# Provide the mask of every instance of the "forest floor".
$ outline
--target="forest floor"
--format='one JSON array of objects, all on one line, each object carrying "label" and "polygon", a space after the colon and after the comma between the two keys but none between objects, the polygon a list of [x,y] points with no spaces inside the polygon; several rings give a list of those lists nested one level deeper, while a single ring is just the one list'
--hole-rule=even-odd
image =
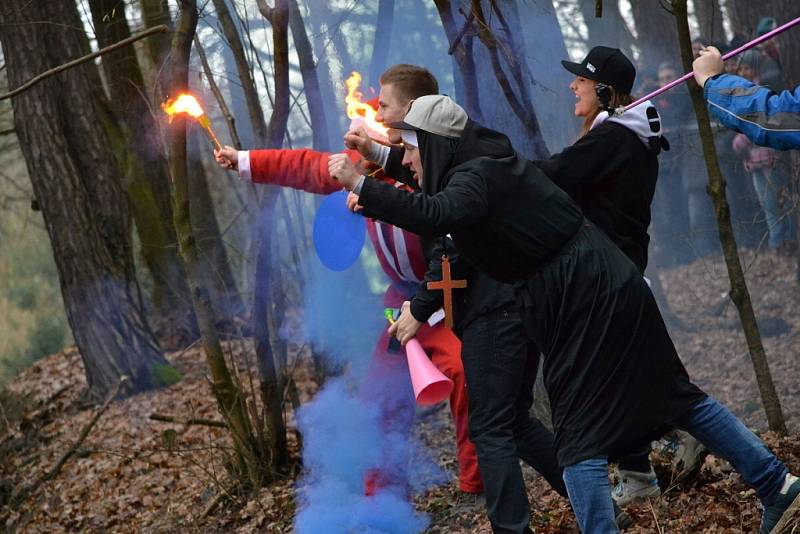
[{"label": "forest floor", "polygon": [[[262,489],[258,495],[240,499],[233,495],[217,508],[218,496],[227,490],[224,462],[231,448],[222,428],[151,421],[151,413],[220,420],[206,377],[204,357],[198,346],[167,355],[184,376],[177,385],[113,403],[56,478],[45,483],[14,511],[6,507],[0,515],[3,530],[21,532],[290,532],[295,511],[295,483],[291,476]],[[726,296],[726,275],[718,257],[660,273],[671,308],[682,324],[671,325],[674,340],[694,381],[729,407],[753,429],[764,430],[766,425],[748,353],[734,307]],[[34,481],[53,467],[74,442],[95,411],[79,406],[86,384],[79,354],[74,349],[43,359],[21,373],[0,398],[9,427],[0,438],[0,504],[6,504],[12,491]],[[774,255],[744,253],[743,258],[769,362],[791,435],[781,439],[768,432],[762,437],[795,472],[800,472],[800,394],[797,390],[800,364],[800,288],[795,278],[794,260]],[[724,461],[709,455],[697,477],[686,483],[672,483],[663,475],[663,497],[626,508],[636,524],[626,532],[755,533],[760,519],[756,497]],[[465,533],[490,532],[482,507],[458,492],[454,480],[415,497],[416,509],[430,517],[430,533]],[[536,533],[569,533],[578,531],[567,502],[549,489],[545,481],[526,466],[525,471]],[[451,473],[455,471],[454,434],[447,408],[423,413],[416,427],[417,435],[431,448],[441,467]],[[300,367],[295,375],[303,400],[316,391],[308,369]],[[250,347],[242,341],[226,344],[230,354],[244,366]],[[297,458],[297,443],[291,431],[290,447]]]}]

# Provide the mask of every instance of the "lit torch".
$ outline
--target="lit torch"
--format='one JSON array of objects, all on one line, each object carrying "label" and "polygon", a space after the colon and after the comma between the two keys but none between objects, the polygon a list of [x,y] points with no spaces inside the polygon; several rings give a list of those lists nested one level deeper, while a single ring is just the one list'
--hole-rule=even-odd
[{"label": "lit torch", "polygon": [[221,150],[222,146],[218,138],[212,129],[210,121],[197,100],[193,95],[186,93],[182,93],[176,99],[171,99],[162,104],[162,108],[168,116],[170,124],[177,114],[185,113],[195,119],[206,132],[218,151]]},{"label": "lit torch", "polygon": [[382,124],[375,120],[376,112],[371,106],[361,101],[362,96],[362,92],[358,90],[362,78],[360,74],[354,71],[345,82],[348,92],[345,98],[347,116],[351,119],[350,130],[356,129],[359,126],[364,126],[370,136],[375,140],[383,143],[388,144],[388,134],[387,129]]}]

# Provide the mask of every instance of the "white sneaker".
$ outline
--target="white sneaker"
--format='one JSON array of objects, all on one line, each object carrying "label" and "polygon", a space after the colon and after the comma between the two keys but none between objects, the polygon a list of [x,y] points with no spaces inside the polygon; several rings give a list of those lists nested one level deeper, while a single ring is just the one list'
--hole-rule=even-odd
[{"label": "white sneaker", "polygon": [[660,496],[661,492],[655,473],[652,468],[648,473],[624,470],[619,470],[620,482],[612,489],[612,497],[618,506],[625,506],[637,500],[642,500],[648,498],[656,498]]},{"label": "white sneaker", "polygon": [[689,434],[679,430],[674,430],[655,443],[654,450],[671,461],[675,481],[680,480],[690,479],[697,475],[705,458],[709,453],[708,449],[701,443]]}]

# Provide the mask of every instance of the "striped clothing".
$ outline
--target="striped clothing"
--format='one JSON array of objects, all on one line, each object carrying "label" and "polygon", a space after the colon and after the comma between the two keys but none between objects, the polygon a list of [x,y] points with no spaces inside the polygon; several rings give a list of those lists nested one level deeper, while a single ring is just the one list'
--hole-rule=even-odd
[{"label": "striped clothing", "polygon": [[[299,150],[257,150],[240,152],[238,164],[240,176],[255,183],[265,183],[288,187],[318,194],[327,194],[341,190],[341,185],[328,174],[327,165],[329,153],[301,149]],[[384,300],[387,306],[398,307],[405,300],[409,300],[423,279],[427,268],[421,240],[417,235],[380,221],[367,218],[367,229],[381,267],[392,282]],[[361,158],[357,151],[349,150],[348,154],[354,162]]]}]

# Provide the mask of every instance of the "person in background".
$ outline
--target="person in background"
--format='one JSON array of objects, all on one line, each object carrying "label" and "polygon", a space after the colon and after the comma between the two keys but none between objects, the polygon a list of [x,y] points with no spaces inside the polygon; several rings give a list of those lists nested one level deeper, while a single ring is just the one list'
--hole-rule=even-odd
[{"label": "person in background", "polygon": [[[659,158],[659,173],[652,205],[653,216],[652,229],[654,236],[653,256],[659,266],[670,268],[685,264],[692,260],[692,251],[689,245],[690,229],[690,221],[687,194],[682,183],[683,170],[687,149],[684,131],[692,118],[691,102],[686,91],[677,88],[655,97],[654,103],[662,118],[662,129],[664,137],[669,141],[670,150],[662,153]],[[658,65],[656,89],[676,79],[678,75],[678,71],[672,62],[666,61]],[[642,87],[640,92],[646,95],[649,91]]]},{"label": "person in background", "polygon": [[[762,209],[768,232],[768,246],[773,251],[791,254],[794,249],[794,224],[792,191],[787,158],[781,158],[779,152],[768,147],[756,146],[741,132],[732,139],[732,149],[742,160],[746,171],[750,174],[753,186]],[[742,56],[738,72],[740,76],[755,84],[761,82],[761,72],[758,68],[764,64],[764,56],[758,50],[748,50]]]}]

